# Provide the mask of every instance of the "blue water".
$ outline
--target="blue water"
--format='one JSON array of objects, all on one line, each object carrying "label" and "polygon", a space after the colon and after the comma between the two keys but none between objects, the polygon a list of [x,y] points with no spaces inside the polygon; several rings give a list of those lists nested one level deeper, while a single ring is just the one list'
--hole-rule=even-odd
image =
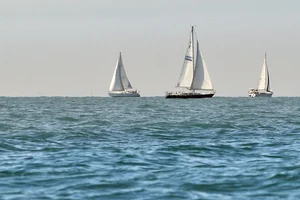
[{"label": "blue water", "polygon": [[61,97],[15,98],[1,97],[0,105],[0,199],[143,199],[300,199],[300,98],[231,98],[215,97],[211,99],[165,99],[161,97],[145,98],[65,98]]}]

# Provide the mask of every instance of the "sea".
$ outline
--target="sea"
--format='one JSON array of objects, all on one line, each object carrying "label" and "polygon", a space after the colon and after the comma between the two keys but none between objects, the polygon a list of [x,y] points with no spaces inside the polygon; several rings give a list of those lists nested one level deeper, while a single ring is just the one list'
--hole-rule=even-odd
[{"label": "sea", "polygon": [[166,99],[162,97],[124,98],[93,97],[0,97],[0,199],[7,200],[34,199],[40,200],[61,199],[79,200],[88,199],[172,200],[177,199],[205,199],[209,200],[252,199],[272,200],[277,199],[300,199],[300,98],[294,97],[255,98],[235,97],[214,97],[210,99]]}]

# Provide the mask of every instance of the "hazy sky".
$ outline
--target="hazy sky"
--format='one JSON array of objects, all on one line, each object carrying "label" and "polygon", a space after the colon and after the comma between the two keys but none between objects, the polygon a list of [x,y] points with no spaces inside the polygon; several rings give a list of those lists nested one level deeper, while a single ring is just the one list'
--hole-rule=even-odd
[{"label": "hazy sky", "polygon": [[300,96],[300,38],[300,1],[295,0],[148,0],[18,0],[0,0],[0,96],[37,96],[42,95],[51,96],[55,95],[62,96],[106,96],[120,50],[123,56],[123,60],[127,74],[134,88],[140,90],[142,96],[163,96],[167,90],[174,90],[179,77],[188,43],[188,39],[191,25],[196,25],[196,30],[201,50],[207,65],[213,85],[217,92],[215,96],[247,96],[248,88],[257,86],[265,52],[268,52],[268,60],[271,82],[271,86],[275,96]]}]

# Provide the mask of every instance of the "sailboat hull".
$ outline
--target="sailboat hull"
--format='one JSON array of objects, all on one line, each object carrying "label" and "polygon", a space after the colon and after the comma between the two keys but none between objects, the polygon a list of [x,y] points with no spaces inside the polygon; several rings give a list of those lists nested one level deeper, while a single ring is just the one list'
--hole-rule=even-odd
[{"label": "sailboat hull", "polygon": [[252,94],[254,93],[251,94],[250,92],[249,97],[264,97],[268,98],[272,97],[273,93],[264,93]]},{"label": "sailboat hull", "polygon": [[140,97],[140,94],[137,92],[120,91],[119,91],[112,91],[108,92],[109,96],[112,97]]},{"label": "sailboat hull", "polygon": [[253,88],[249,89],[248,94],[249,97],[272,97],[273,93],[272,91],[261,91],[257,89],[251,89]]},{"label": "sailboat hull", "polygon": [[166,98],[178,98],[182,99],[195,98],[211,98],[215,95],[213,93],[211,94],[194,93],[193,93],[170,93],[166,95]]}]

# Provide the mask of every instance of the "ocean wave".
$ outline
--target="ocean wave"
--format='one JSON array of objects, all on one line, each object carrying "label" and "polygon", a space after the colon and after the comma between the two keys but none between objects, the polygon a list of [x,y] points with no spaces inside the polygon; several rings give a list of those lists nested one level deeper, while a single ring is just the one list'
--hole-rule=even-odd
[{"label": "ocean wave", "polygon": [[168,100],[162,97],[129,99],[107,98],[44,98],[0,98],[2,115],[0,115],[0,178],[0,199],[203,199],[296,199],[300,196],[299,187],[300,145],[299,140],[300,122],[300,98],[283,98],[259,99],[218,97],[207,100]]}]

